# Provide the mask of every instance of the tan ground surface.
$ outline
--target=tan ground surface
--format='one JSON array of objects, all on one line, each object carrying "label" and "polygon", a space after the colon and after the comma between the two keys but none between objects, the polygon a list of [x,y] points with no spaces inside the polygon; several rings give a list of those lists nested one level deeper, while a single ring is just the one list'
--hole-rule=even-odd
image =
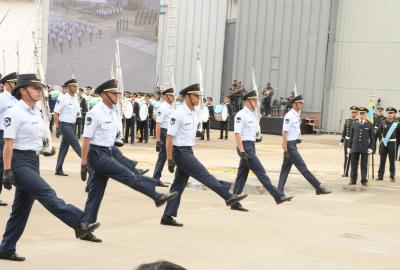
[{"label": "tan ground surface", "polygon": [[[350,191],[342,189],[349,179],[341,178],[342,154],[339,150],[337,136],[329,135],[305,136],[300,150],[309,167],[325,185],[334,191],[332,195],[316,196],[311,187],[294,168],[287,185],[287,193],[296,197],[292,202],[277,206],[269,195],[250,195],[243,204],[250,209],[250,213],[240,213],[229,210],[221,199],[212,192],[189,188],[185,192],[178,219],[186,225],[182,228],[160,227],[159,222],[163,209],[155,208],[153,202],[141,195],[114,181],[110,181],[100,212],[99,221],[103,224],[95,234],[104,240],[102,244],[88,243],[74,239],[73,231],[52,216],[39,203],[35,204],[27,228],[18,245],[18,252],[27,257],[27,262],[17,263],[0,261],[0,270],[29,269],[134,269],[138,264],[166,258],[190,269],[378,269],[400,269],[400,183],[370,181],[370,186],[365,190]],[[64,169],[70,177],[53,176],[56,158],[41,158],[42,175],[55,189],[61,198],[83,209],[85,201],[84,185],[79,178],[79,159],[71,152],[67,157]],[[198,142],[195,153],[211,171],[221,179],[234,182],[238,158],[235,153],[233,140],[225,141],[217,140],[217,133],[212,133],[212,142]],[[257,145],[258,155],[263,162],[273,182],[277,183],[282,157],[279,136],[264,136],[264,141]],[[153,168],[156,158],[153,139],[149,145],[124,146],[123,150],[128,156],[140,161],[141,167]],[[1,207],[0,212],[0,231],[3,232],[11,207]],[[4,191],[1,198],[8,202],[12,202],[13,192]],[[259,182],[252,175],[248,180],[249,186],[260,186]],[[166,171],[164,180],[171,181],[173,176]],[[254,192],[254,187],[246,189]]]}]

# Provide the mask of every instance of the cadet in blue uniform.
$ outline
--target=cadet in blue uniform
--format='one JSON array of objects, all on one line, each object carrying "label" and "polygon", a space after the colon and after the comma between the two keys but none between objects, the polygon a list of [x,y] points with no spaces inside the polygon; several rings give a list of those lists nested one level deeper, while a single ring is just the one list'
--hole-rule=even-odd
[{"label": "cadet in blue uniform", "polygon": [[378,178],[375,180],[382,181],[384,176],[385,171],[385,167],[387,156],[389,156],[390,168],[390,178],[391,182],[395,182],[395,162],[397,154],[397,145],[399,144],[400,134],[400,127],[399,122],[395,121],[395,117],[397,110],[391,106],[386,109],[387,115],[386,120],[380,123],[377,128],[376,138],[380,138],[379,155],[380,153],[380,164],[378,172]]},{"label": "cadet in blue uniform", "polygon": [[342,177],[346,177],[350,176],[348,174],[350,166],[350,155],[348,155],[347,150],[348,144],[350,137],[350,135],[351,127],[354,121],[358,121],[357,117],[358,113],[358,107],[356,106],[352,106],[350,107],[351,113],[351,117],[345,120],[344,126],[341,139],[340,142],[340,147],[343,147],[344,151],[344,168]]},{"label": "cadet in blue uniform", "polygon": [[58,132],[62,133],[62,139],[58,155],[57,162],[55,170],[55,175],[68,176],[63,170],[63,164],[68,151],[70,145],[79,157],[81,156],[81,148],[77,137],[75,131],[75,126],[77,117],[80,110],[80,105],[77,96],[78,85],[76,79],[72,79],[64,83],[67,88],[67,93],[66,93],[58,99],[54,111],[54,122]]},{"label": "cadet in blue uniform", "polygon": [[[0,85],[3,85],[4,91],[0,95],[0,195],[2,191],[3,177],[3,150],[4,142],[3,138],[4,130],[4,116],[6,111],[16,104],[17,100],[15,98],[12,94],[15,87],[15,82],[17,78],[17,73],[13,72],[3,77],[0,81]],[[7,206],[7,203],[0,200],[0,206]]]},{"label": "cadet in blue uniform", "polygon": [[[255,145],[257,134],[257,119],[255,111],[257,107],[257,94],[254,90],[242,96],[244,103],[244,108],[237,113],[235,117],[234,127],[235,139],[237,146],[237,150],[240,157],[240,162],[236,179],[233,192],[236,194],[240,194],[243,190],[250,170],[256,175],[259,180],[267,190],[274,198],[277,204],[287,201],[291,201],[292,197],[287,197],[275,187],[272,184],[264,168],[256,154]],[[247,213],[248,209],[244,208],[239,202],[231,206],[232,210],[246,211]]]},{"label": "cadet in blue uniform", "polygon": [[169,192],[179,192],[177,198],[168,202],[161,220],[161,225],[180,226],[184,226],[173,218],[177,216],[177,212],[180,204],[181,196],[187,184],[189,177],[193,177],[215,192],[224,199],[227,206],[234,204],[247,197],[247,194],[239,195],[234,195],[229,192],[227,187],[222,184],[212,175],[208,171],[193,154],[192,146],[194,146],[197,129],[199,122],[199,111],[195,108],[199,103],[201,96],[201,92],[198,84],[194,84],[180,91],[180,95],[184,97],[184,102],[183,106],[175,110],[171,116],[168,128],[166,146],[168,165],[169,172],[173,173],[176,165],[175,178]]},{"label": "cadet in blue uniform", "polygon": [[160,181],[158,185],[164,187],[168,187],[160,180],[165,163],[167,158],[166,149],[166,141],[168,125],[170,120],[170,116],[173,111],[173,104],[175,97],[173,88],[169,88],[161,93],[163,95],[164,99],[159,108],[157,113],[156,124],[156,152],[159,152],[158,157],[154,172],[152,177]]},{"label": "cadet in blue uniform", "polygon": [[304,101],[301,95],[296,95],[289,102],[292,108],[285,116],[283,124],[282,138],[283,138],[282,146],[284,151],[284,157],[279,179],[278,188],[281,192],[284,192],[284,187],[291,169],[292,165],[295,165],[296,167],[303,176],[315,189],[317,195],[332,193],[326,189],[308,169],[297,148],[297,144],[301,142],[301,131],[300,127],[301,123],[300,114],[304,106]]},{"label": "cadet in blue uniform", "polygon": [[[85,214],[84,219],[88,224],[96,221],[101,202],[103,198],[108,179],[111,178],[136,190],[153,199],[157,207],[161,206],[167,201],[176,197],[178,193],[161,194],[155,191],[155,187],[158,181],[149,177],[143,176],[141,170],[136,169],[137,162],[126,158],[114,144],[118,129],[118,125],[122,124],[118,118],[116,106],[119,93],[116,80],[109,80],[97,87],[95,93],[100,94],[102,101],[98,103],[87,113],[86,118],[82,144],[82,153],[81,174],[82,180],[86,180],[88,168],[88,162],[94,171],[93,178],[89,185],[89,193],[85,208]],[[96,237],[91,233],[80,239],[95,242],[102,242]]]},{"label": "cadet in blue uniform", "polygon": [[351,154],[351,180],[349,185],[355,185],[357,180],[358,168],[359,161],[361,156],[361,183],[363,186],[367,186],[368,155],[373,154],[375,147],[375,135],[374,126],[366,120],[366,113],[368,113],[368,109],[364,107],[359,107],[359,121],[353,123],[351,130],[350,135],[349,145],[347,149],[348,153]]},{"label": "cadet in blue uniform", "polygon": [[[22,74],[18,76],[15,90],[17,98],[21,100],[6,112],[4,120],[5,129],[4,134],[5,143],[4,148],[4,188],[11,189],[13,184],[16,187],[15,196],[11,214],[6,226],[5,232],[0,247],[0,259],[18,261],[22,261],[26,259],[16,254],[16,244],[24,230],[30,214],[33,203],[37,200],[50,212],[71,228],[75,229],[75,234],[77,238],[83,237],[97,228],[100,224],[87,224],[82,221],[83,213],[81,210],[72,205],[67,204],[62,200],[58,198],[55,192],[39,174],[39,158],[38,153],[42,150],[46,131],[46,127],[42,118],[41,113],[35,106],[35,103],[41,99],[42,91],[44,86],[40,81],[35,74]],[[55,155],[54,151],[49,155]]]}]

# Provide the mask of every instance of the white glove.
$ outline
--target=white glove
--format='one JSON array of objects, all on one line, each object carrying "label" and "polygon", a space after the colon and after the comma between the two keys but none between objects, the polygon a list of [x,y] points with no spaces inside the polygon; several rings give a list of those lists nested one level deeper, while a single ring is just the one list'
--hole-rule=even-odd
[{"label": "white glove", "polygon": [[347,148],[347,153],[350,154],[351,152],[351,148]]},{"label": "white glove", "polygon": [[372,154],[373,152],[373,150],[372,149],[368,149],[368,154]]},{"label": "white glove", "polygon": [[341,149],[342,148],[343,144],[344,143],[340,143],[339,145]]}]

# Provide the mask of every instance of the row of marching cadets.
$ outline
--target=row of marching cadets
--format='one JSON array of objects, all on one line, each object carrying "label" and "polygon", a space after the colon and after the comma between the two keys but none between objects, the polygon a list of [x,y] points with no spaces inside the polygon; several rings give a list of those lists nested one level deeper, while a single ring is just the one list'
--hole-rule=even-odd
[{"label": "row of marching cadets", "polygon": [[[393,107],[388,107],[385,109],[379,106],[378,112],[374,117],[373,124],[368,121],[367,116],[370,110],[364,107],[350,106],[351,116],[345,121],[340,143],[340,147],[344,146],[344,156],[343,177],[349,177],[350,170],[350,180],[349,185],[353,185],[357,184],[358,170],[359,165],[361,172],[361,184],[367,187],[368,180],[369,160],[369,156],[375,154],[377,149],[379,152],[380,160],[377,181],[382,181],[385,174],[386,161],[389,157],[389,177],[391,182],[395,182],[395,161],[397,158],[400,139],[400,122],[398,117],[396,119],[397,109]],[[386,111],[386,117],[382,114]]]},{"label": "row of marching cadets", "polygon": [[[192,177],[202,183],[222,198],[225,204],[233,210],[248,211],[240,202],[248,196],[242,193],[249,171],[253,172],[271,195],[277,205],[291,200],[292,196],[285,195],[284,187],[293,164],[314,188],[317,195],[330,193],[308,169],[297,148],[301,141],[300,122],[300,114],[305,102],[300,94],[291,99],[292,109],[284,118],[282,147],[284,155],[278,187],[273,185],[256,153],[257,129],[259,123],[257,117],[258,96],[255,90],[243,96],[244,108],[235,116],[234,127],[236,147],[240,162],[233,193],[229,192],[229,187],[212,175],[194,154],[195,139],[201,119],[199,106],[202,96],[199,84],[190,85],[179,92],[183,103],[174,110],[175,91],[171,87],[162,92],[163,100],[158,109],[155,124],[158,158],[153,177],[143,175],[148,171],[137,168],[137,162],[126,157],[116,146],[121,136],[122,116],[118,108],[121,94],[116,79],[108,80],[97,87],[94,92],[101,100],[86,113],[84,129],[80,146],[75,146],[77,154],[81,157],[81,180],[86,181],[89,173],[88,195],[84,211],[59,199],[54,191],[40,175],[39,155],[42,151],[45,156],[55,155],[55,151],[43,152],[44,147],[48,147],[48,126],[43,120],[43,115],[37,106],[38,101],[42,100],[45,87],[35,74],[21,74],[16,77],[16,85],[11,83],[6,94],[13,103],[1,116],[4,125],[3,186],[7,189],[16,188],[15,197],[12,209],[0,247],[0,259],[18,261],[26,259],[16,253],[16,245],[24,230],[34,201],[38,200],[46,209],[74,230],[77,239],[94,242],[103,242],[92,233],[99,227],[98,214],[109,179],[113,179],[151,198],[157,207],[166,204],[160,223],[169,226],[184,226],[176,220],[182,196],[189,178]],[[74,122],[69,116],[77,113],[78,100],[74,97],[78,87],[76,78],[65,82],[67,93],[58,99],[54,109],[56,129],[65,137],[65,145],[75,144],[76,136],[70,124]],[[156,191],[156,186],[160,185],[161,173],[165,163],[170,173],[175,173],[173,182],[168,193],[160,193]],[[61,143],[56,166],[62,166],[61,160],[64,153]]]}]

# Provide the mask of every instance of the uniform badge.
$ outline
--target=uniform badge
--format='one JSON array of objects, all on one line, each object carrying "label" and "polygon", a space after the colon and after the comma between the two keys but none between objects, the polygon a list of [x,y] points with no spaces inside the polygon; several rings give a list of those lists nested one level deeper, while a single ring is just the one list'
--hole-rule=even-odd
[{"label": "uniform badge", "polygon": [[236,123],[240,123],[241,121],[241,117],[236,117]]},{"label": "uniform badge", "polygon": [[10,117],[6,117],[5,119],[4,117],[4,126],[7,127],[11,125],[11,118]]},{"label": "uniform badge", "polygon": [[87,117],[86,120],[86,125],[90,125],[92,121],[92,118],[91,117]]},{"label": "uniform badge", "polygon": [[173,125],[175,124],[176,119],[175,118],[171,118],[170,120],[170,124]]},{"label": "uniform badge", "polygon": [[285,120],[286,124],[288,124],[290,120],[291,119],[287,118]]},{"label": "uniform badge", "polygon": [[157,115],[160,116],[161,116],[161,111],[158,111]]}]

